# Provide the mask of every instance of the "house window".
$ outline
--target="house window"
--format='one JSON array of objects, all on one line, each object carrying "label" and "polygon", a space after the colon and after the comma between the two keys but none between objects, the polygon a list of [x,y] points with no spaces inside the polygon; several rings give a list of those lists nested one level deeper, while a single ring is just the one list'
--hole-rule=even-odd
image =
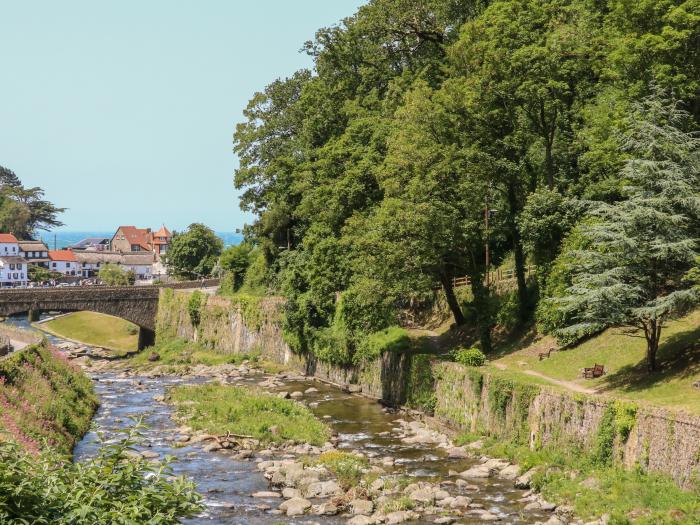
[{"label": "house window", "polygon": [[52,263],[52,268],[56,268],[57,267],[57,263],[55,262]]},{"label": "house window", "polygon": [[10,264],[9,266],[10,270],[14,270],[15,268],[15,264]]}]

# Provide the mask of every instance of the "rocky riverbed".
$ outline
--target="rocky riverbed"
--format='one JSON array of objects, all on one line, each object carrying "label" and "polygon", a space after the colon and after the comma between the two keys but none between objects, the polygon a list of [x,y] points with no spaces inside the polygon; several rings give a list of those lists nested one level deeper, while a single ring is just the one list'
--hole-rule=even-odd
[{"label": "rocky riverbed", "polygon": [[[111,442],[138,417],[145,422],[144,443],[135,451],[147,458],[173,457],[173,471],[193,478],[204,497],[205,512],[183,523],[204,524],[346,523],[350,525],[488,523],[564,525],[583,523],[571,516],[570,509],[555,506],[528,488],[532,472],[521,473],[519,467],[506,461],[482,456],[478,442],[467,446],[454,446],[448,435],[427,425],[415,414],[386,408],[374,401],[342,389],[290,373],[265,375],[252,364],[191,367],[185,375],[167,375],[157,368],[145,374],[99,358],[99,353],[84,346],[53,340],[85,366],[92,377],[102,405],[94,419],[95,430],[87,435],[75,449],[76,461],[92,456],[103,441]],[[222,433],[208,434],[193,432],[184,421],[177,421],[166,397],[169,387],[198,383],[214,381],[258,388],[305,404],[334,431],[331,441],[319,447],[295,443],[269,447],[253,439]],[[333,452],[355,456],[362,466],[363,482],[349,487],[322,460]]]}]

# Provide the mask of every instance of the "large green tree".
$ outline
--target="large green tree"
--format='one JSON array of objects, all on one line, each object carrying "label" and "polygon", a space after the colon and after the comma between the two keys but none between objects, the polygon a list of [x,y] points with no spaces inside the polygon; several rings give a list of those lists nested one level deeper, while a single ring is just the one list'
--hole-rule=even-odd
[{"label": "large green tree", "polygon": [[589,221],[580,229],[588,247],[579,249],[573,254],[565,252],[561,256],[572,258],[572,285],[560,296],[549,299],[573,322],[561,331],[562,335],[611,326],[629,326],[640,329],[647,342],[647,365],[649,372],[657,369],[657,353],[664,323],[668,320],[681,315],[697,304],[700,297],[697,290],[685,276],[693,267],[698,256],[698,227],[700,223],[700,198],[697,192],[700,181],[700,137],[686,130],[690,116],[679,107],[676,101],[655,94],[636,104],[631,126],[623,141],[630,156],[619,176],[629,182],[625,190],[627,198],[614,204],[600,203],[589,212]]},{"label": "large green tree", "polygon": [[217,263],[223,248],[223,241],[208,227],[199,223],[194,223],[189,226],[186,231],[174,235],[165,258],[168,272],[177,278],[184,279],[196,279],[209,277]]}]

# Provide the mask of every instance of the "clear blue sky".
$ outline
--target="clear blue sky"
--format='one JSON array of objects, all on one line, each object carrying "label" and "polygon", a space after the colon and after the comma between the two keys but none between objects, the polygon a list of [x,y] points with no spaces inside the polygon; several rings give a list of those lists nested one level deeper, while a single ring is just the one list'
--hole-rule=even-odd
[{"label": "clear blue sky", "polygon": [[162,223],[179,230],[194,221],[207,223],[218,231],[231,231],[251,218],[240,212],[232,180],[237,161],[232,151],[232,133],[250,96],[275,79],[311,65],[310,58],[298,52],[305,40],[312,39],[317,28],[332,25],[355,12],[364,0],[105,0],[23,1],[0,0],[0,163],[16,172],[26,185],[44,187],[48,199],[70,210],[63,215],[64,230],[113,230],[118,224],[157,227]]}]

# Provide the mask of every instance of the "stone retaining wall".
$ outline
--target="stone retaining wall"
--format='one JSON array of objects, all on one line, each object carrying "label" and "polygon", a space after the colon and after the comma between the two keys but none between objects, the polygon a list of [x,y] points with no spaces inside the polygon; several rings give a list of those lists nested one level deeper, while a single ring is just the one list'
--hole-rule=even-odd
[{"label": "stone retaining wall", "polygon": [[[617,425],[617,419],[627,409],[635,410],[628,436],[613,435],[614,460],[630,469],[637,466],[669,475],[682,487],[691,487],[700,477],[700,417],[676,414],[660,409],[639,408],[607,398],[560,392],[552,389],[505,379],[454,363],[417,359],[409,354],[385,354],[381,360],[362,366],[339,367],[320,362],[313,357],[295,355],[284,340],[278,321],[281,300],[273,298],[257,298],[254,305],[250,302],[238,302],[219,297],[206,297],[198,327],[192,324],[188,308],[190,293],[177,291],[161,291],[157,328],[158,337],[182,337],[226,353],[259,351],[266,359],[285,364],[320,379],[343,385],[359,385],[363,393],[394,406],[404,404],[416,388],[433,392],[434,415],[443,423],[458,430],[481,433],[526,444],[532,447],[575,447],[590,453],[598,447],[606,425]],[[427,384],[414,384],[416,376],[431,378]],[[422,368],[417,375],[412,368]]]}]

